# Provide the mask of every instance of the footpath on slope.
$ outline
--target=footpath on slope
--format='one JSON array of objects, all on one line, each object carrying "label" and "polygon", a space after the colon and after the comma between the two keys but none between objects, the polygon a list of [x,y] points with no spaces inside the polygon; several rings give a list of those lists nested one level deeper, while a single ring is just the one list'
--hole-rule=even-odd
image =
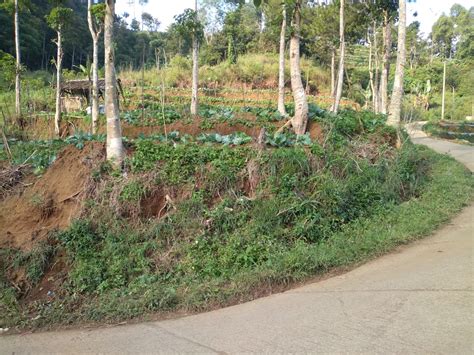
[{"label": "footpath on slope", "polygon": [[[210,353],[265,352],[327,352],[452,353],[472,353],[474,334],[473,264],[474,206],[470,205],[446,227],[432,236],[415,243],[397,253],[390,254],[368,263],[348,273],[319,282],[251,302],[206,313],[179,319],[108,328],[19,335],[0,337],[0,353],[102,353],[143,352],[181,353],[188,352]],[[413,125],[407,128],[416,143],[425,144],[438,152],[450,154],[472,170],[474,169],[474,148],[428,138]]]}]

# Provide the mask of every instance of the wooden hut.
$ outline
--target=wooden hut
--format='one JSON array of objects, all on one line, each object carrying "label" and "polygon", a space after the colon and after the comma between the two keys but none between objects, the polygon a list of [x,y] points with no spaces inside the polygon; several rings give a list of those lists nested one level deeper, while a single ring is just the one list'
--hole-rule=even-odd
[{"label": "wooden hut", "polygon": [[[69,80],[63,83],[61,89],[61,95],[63,111],[67,112],[71,112],[85,109],[86,107],[91,105],[92,87],[92,81],[85,79],[80,79],[76,80]],[[105,79],[99,79],[99,83],[98,87],[99,91],[99,97],[104,98],[105,88]],[[120,79],[117,79],[117,87],[119,95],[123,95],[123,91]]]}]

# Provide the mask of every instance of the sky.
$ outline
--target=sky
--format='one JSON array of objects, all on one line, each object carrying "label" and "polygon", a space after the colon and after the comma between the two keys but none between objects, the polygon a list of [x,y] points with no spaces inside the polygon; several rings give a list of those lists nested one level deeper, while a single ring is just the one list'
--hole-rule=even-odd
[{"label": "sky", "polygon": [[[431,31],[431,27],[438,17],[444,12],[447,14],[453,4],[458,3],[467,8],[474,5],[472,0],[416,0],[416,3],[408,3],[408,24],[416,20],[421,23],[421,32],[427,36]],[[161,24],[160,30],[165,30],[174,21],[173,17],[183,12],[187,8],[194,8],[194,0],[148,0],[149,3],[142,9],[160,20]],[[140,5],[129,5],[134,0],[117,0],[116,5],[116,12],[120,15],[127,11],[133,19],[134,15],[139,18],[142,11]],[[417,17],[412,16],[416,11]]]}]

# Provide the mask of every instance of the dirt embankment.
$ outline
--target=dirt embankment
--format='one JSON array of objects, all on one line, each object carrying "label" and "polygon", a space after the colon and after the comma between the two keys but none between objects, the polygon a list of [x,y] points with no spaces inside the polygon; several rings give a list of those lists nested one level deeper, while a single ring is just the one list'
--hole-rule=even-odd
[{"label": "dirt embankment", "polygon": [[[0,202],[0,248],[8,247],[29,250],[37,242],[45,239],[51,231],[64,229],[68,227],[72,219],[77,216],[80,210],[87,185],[90,181],[93,168],[105,155],[104,145],[100,143],[94,143],[85,145],[82,151],[70,145],[62,151],[56,161],[41,178],[37,179],[33,184],[8,196]],[[177,130],[184,134],[196,135],[202,132],[216,132],[222,134],[230,134],[236,132],[243,132],[255,138],[259,135],[261,127],[257,126],[249,127],[242,124],[230,125],[226,123],[216,123],[213,128],[203,130],[200,126],[201,119],[191,123],[175,122],[167,126],[167,132]],[[141,134],[164,133],[164,127],[160,126],[144,127],[137,127],[125,125],[124,130],[126,136],[135,137]],[[311,122],[308,128],[312,140],[322,141],[323,135],[321,126],[315,122]]]},{"label": "dirt embankment", "polygon": [[67,228],[72,220],[79,213],[88,183],[90,182],[92,169],[105,155],[104,145],[99,143],[87,144],[81,151],[73,146],[66,147],[60,154],[58,158],[45,174],[21,192],[7,197],[0,203],[0,248],[8,247],[29,250],[39,241],[44,240],[50,232]]}]

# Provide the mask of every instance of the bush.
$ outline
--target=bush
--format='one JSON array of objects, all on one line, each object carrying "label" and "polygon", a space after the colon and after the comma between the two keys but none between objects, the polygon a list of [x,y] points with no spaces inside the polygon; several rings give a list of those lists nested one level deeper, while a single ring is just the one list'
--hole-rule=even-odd
[{"label": "bush", "polygon": [[14,83],[16,70],[16,65],[15,58],[11,55],[0,50],[0,89],[7,90],[11,88]]}]

